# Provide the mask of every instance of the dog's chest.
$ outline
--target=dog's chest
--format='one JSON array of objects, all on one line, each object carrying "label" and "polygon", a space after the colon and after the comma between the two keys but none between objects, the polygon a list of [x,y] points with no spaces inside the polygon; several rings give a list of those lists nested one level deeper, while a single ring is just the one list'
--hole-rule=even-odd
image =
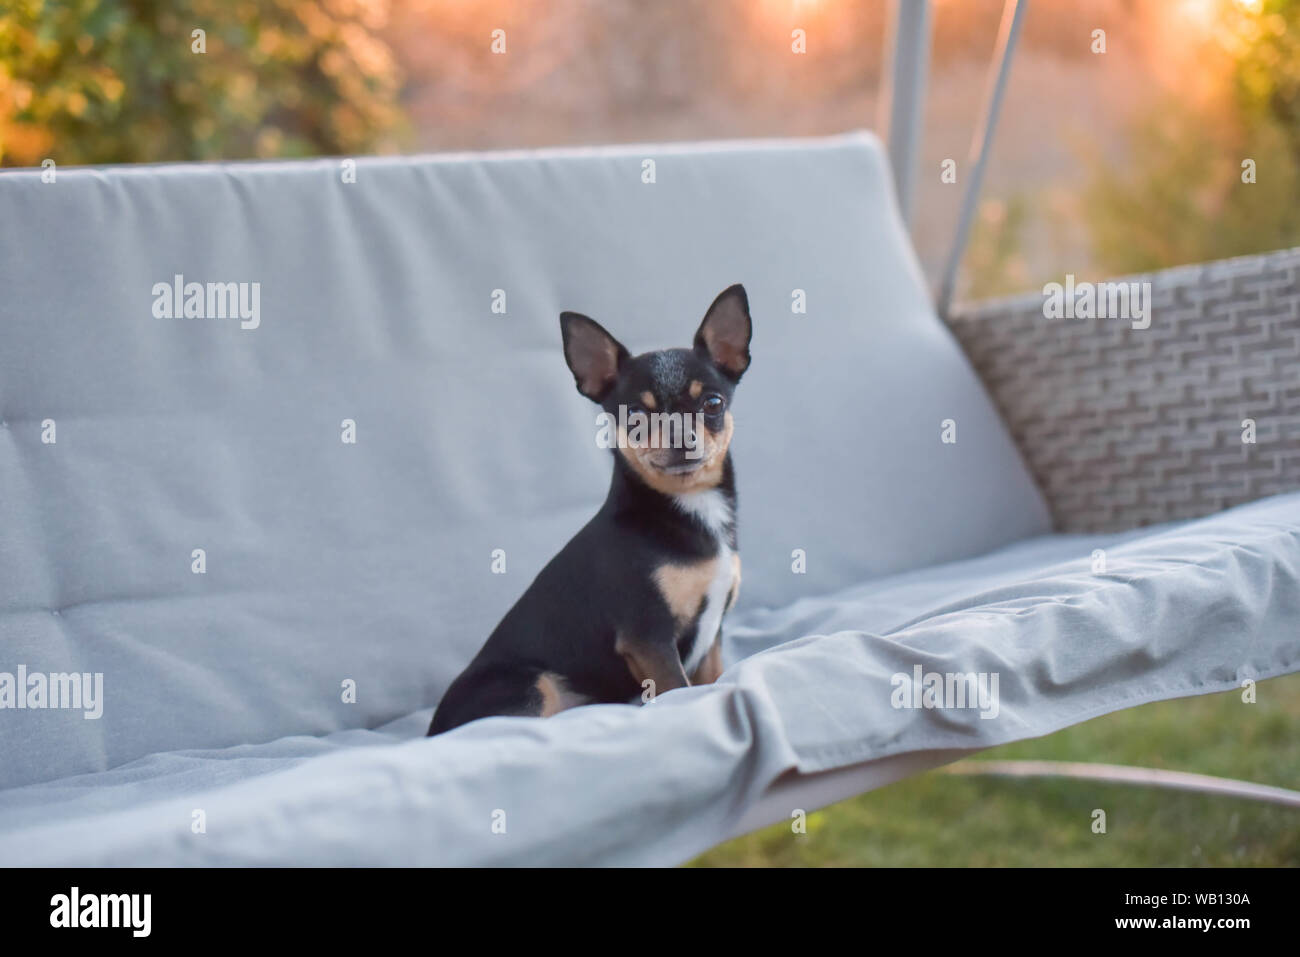
[{"label": "dog's chest", "polygon": [[683,635],[685,647],[682,655],[683,663],[688,675],[700,666],[718,634],[732,589],[735,577],[736,555],[726,544],[720,544],[718,555],[714,563],[713,573],[706,586],[702,600],[703,606],[695,626],[694,634]]},{"label": "dog's chest", "polygon": [[656,581],[678,625],[678,646],[683,665],[688,675],[695,671],[704,660],[718,635],[723,618],[738,585],[739,557],[730,546],[732,517],[730,504],[716,492],[694,497],[681,496],[678,500],[680,506],[698,519],[714,540],[716,556],[696,563],[663,566],[656,575]]}]

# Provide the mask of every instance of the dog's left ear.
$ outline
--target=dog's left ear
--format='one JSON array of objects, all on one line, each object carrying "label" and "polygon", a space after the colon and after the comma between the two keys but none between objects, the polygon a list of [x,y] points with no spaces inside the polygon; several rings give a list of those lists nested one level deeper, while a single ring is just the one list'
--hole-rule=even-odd
[{"label": "dog's left ear", "polygon": [[713,362],[723,374],[733,382],[737,382],[750,364],[749,344],[752,332],[747,296],[743,285],[735,284],[719,294],[708,310],[695,336],[694,347],[697,353]]}]

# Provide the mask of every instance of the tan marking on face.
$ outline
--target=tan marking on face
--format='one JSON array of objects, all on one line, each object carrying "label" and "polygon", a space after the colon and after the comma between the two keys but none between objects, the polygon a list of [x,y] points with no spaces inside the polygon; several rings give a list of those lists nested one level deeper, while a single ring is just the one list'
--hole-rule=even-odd
[{"label": "tan marking on face", "polygon": [[589,699],[585,696],[572,692],[563,676],[552,672],[544,672],[536,680],[535,687],[541,698],[541,705],[538,715],[542,717],[549,717],[561,711],[587,703]]},{"label": "tan marking on face", "polygon": [[726,610],[730,610],[734,605],[737,599],[741,580],[741,562],[739,553],[733,552],[731,557],[732,571],[732,583],[729,592],[726,604]]},{"label": "tan marking on face", "polygon": [[640,400],[646,409],[653,410],[657,408],[656,400],[653,394],[649,391],[643,391],[640,395]]},{"label": "tan marking on face", "polygon": [[654,571],[655,583],[678,624],[682,628],[688,626],[698,612],[715,576],[717,559],[707,559],[696,563],[681,565],[665,564]]},{"label": "tan marking on face", "polygon": [[705,658],[690,677],[692,685],[714,683],[723,671],[721,655],[721,641],[715,641]]},{"label": "tan marking on face", "polygon": [[706,428],[698,431],[700,458],[703,464],[692,472],[680,474],[668,474],[656,468],[651,457],[655,449],[648,447],[631,448],[625,428],[620,430],[618,451],[633,470],[648,486],[664,494],[674,495],[705,490],[716,487],[721,481],[726,454],[734,432],[734,419],[729,411],[724,416],[724,427],[716,436]]},{"label": "tan marking on face", "polygon": [[692,399],[696,399],[701,395],[703,388],[702,382],[698,380],[692,380],[689,387],[689,394]]}]

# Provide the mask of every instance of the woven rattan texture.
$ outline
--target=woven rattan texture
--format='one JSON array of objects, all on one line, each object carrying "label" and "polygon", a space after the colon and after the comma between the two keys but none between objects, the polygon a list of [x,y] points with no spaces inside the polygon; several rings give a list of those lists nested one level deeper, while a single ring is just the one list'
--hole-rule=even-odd
[{"label": "woven rattan texture", "polygon": [[[1300,252],[1300,248],[1113,280],[1151,283],[1150,328],[1136,329],[1125,319],[1045,319],[1044,294],[963,305],[949,323],[992,394],[1051,507],[1057,528],[1063,531],[1110,531],[1209,514],[1233,505],[1300,488]],[[1244,442],[1246,418],[1254,421],[1254,443]]]}]

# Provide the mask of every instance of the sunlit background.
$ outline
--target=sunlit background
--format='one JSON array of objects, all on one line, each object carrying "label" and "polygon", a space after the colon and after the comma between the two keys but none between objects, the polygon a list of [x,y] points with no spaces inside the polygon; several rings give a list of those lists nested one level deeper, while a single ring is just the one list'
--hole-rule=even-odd
[{"label": "sunlit background", "polygon": [[[886,13],[880,0],[247,0],[8,0],[0,9],[0,161],[6,165],[70,164],[423,151],[825,133],[876,125]],[[1300,244],[1300,0],[1033,0],[1027,15],[960,291],[969,298],[1029,289],[1068,272],[1091,278]],[[940,163],[966,157],[999,22],[1001,0],[937,0],[914,233],[924,265],[935,276],[954,227],[960,187],[940,183]],[[1257,183],[1241,184],[1240,163],[1255,159]],[[791,30],[806,31],[807,53],[791,53]],[[505,54],[490,51],[493,30],[505,30]],[[206,53],[193,53],[193,30],[204,29]],[[1105,31],[1105,53],[1092,52],[1098,29]]]},{"label": "sunlit background", "polygon": [[[407,152],[829,133],[876,125],[886,7],[881,0],[0,0],[0,164],[83,164]],[[969,299],[1034,289],[1069,272],[1090,279],[1300,245],[1300,0],[1031,0],[958,292]],[[1124,808],[1105,842],[1081,827],[1099,792],[1062,782],[1009,783],[932,773],[855,799],[811,817],[807,837],[795,842],[783,825],[709,853],[704,863],[1085,864],[1300,864],[1300,830],[1293,811],[1203,796],[1102,789],[1102,798]],[[1225,695],[1161,703],[1091,721],[1047,738],[998,749],[997,756],[1091,760],[1198,771],[1296,787],[1300,771],[1300,675],[1262,683],[1255,719],[1246,727]],[[1002,0],[937,0],[913,232],[925,268],[935,277],[951,239],[962,187],[940,182],[942,161],[965,163],[999,23]],[[806,31],[807,53],[791,52],[791,30]],[[1255,162],[1256,183],[1241,182],[1245,159]],[[505,31],[505,53],[490,50],[495,30]],[[1094,52],[1096,30],[1105,31],[1105,53]],[[193,52],[201,28],[206,52]]]}]

